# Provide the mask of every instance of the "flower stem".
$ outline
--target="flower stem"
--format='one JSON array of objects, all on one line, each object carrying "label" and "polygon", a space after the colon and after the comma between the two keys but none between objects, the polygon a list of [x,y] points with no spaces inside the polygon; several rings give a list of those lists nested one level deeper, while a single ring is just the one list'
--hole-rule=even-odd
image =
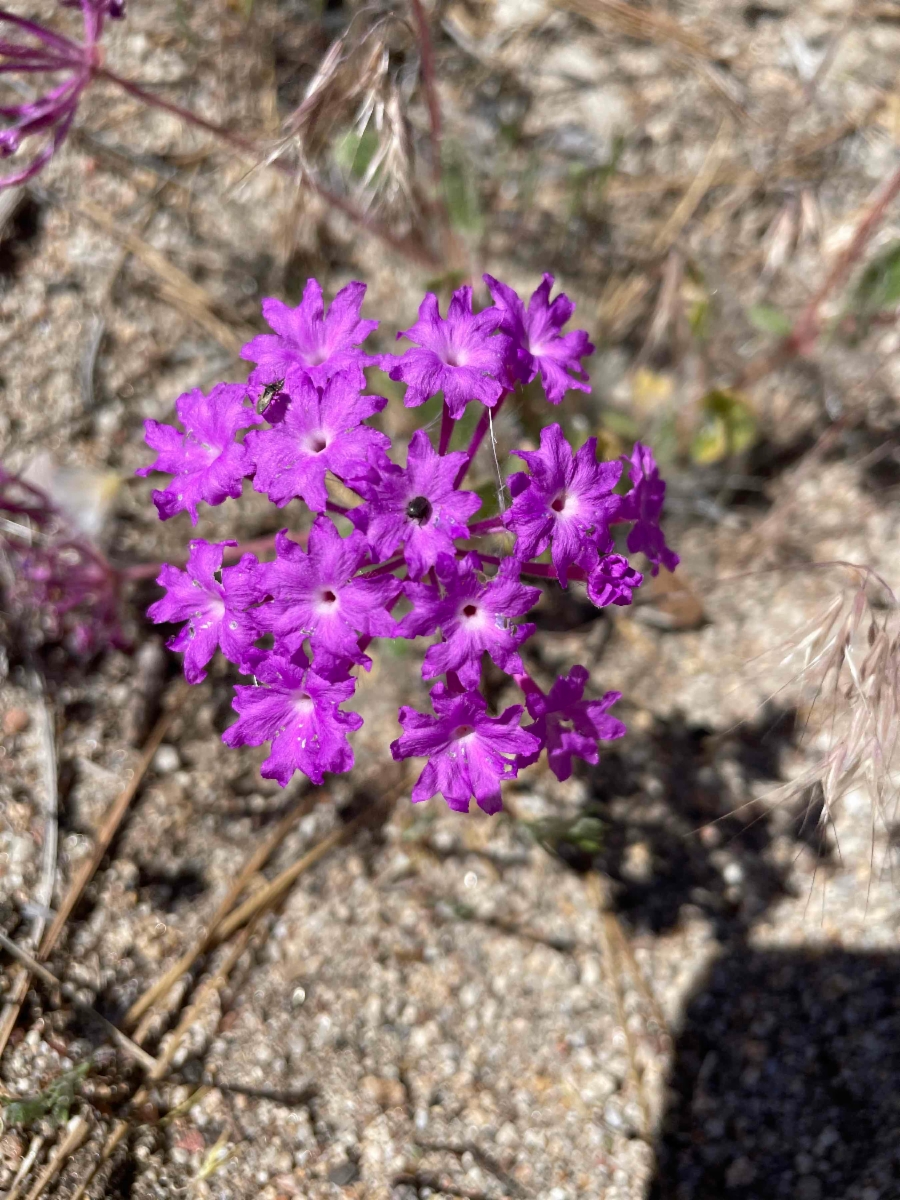
[{"label": "flower stem", "polygon": [[305,172],[296,170],[278,158],[268,159],[264,151],[251,140],[190,110],[163,98],[103,66],[98,65],[93,68],[93,75],[112,83],[142,102],[177,116],[186,122],[204,130],[234,148],[256,160],[261,161],[304,184],[326,201],[329,206],[337,209],[355,223],[413,261],[432,268],[439,265],[438,258],[415,238],[399,236],[348,200],[327,188]]},{"label": "flower stem", "polygon": [[503,521],[501,516],[495,516],[469,525],[468,530],[468,536],[472,537],[481,535],[503,528]]},{"label": "flower stem", "polygon": [[[559,579],[556,570],[551,564],[535,562],[526,562],[519,567],[520,573],[540,578]],[[568,578],[584,582],[588,577],[583,569],[573,565],[568,572]],[[496,556],[479,554],[483,562],[495,565],[501,565],[505,560]]]},{"label": "flower stem", "polygon": [[443,406],[438,452],[441,457],[447,453],[451,439],[454,425],[446,399]]},{"label": "flower stem", "polygon": [[503,391],[493,409],[485,407],[480,417],[466,452],[466,459],[461,466],[454,483],[455,488],[459,488],[468,471],[475,456],[490,426],[491,420],[500,411],[509,392]]}]

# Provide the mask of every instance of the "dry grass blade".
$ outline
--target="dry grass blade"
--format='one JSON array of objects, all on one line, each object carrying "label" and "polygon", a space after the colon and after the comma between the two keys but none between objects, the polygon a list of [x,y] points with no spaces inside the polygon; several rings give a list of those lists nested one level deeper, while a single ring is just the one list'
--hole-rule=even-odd
[{"label": "dry grass blade", "polygon": [[38,958],[46,959],[55,947],[62,930],[104,857],[131,803],[140,787],[155,754],[163,740],[187,693],[187,684],[180,680],[165,702],[164,709],[143,747],[139,761],[130,779],[110,808],[96,833],[93,853],[76,872],[69,889],[41,943]]},{"label": "dry grass blade", "polygon": [[[130,804],[138,790],[151,761],[176,713],[180,700],[186,692],[188,686],[180,681],[172,694],[168,708],[161,715],[144,748],[139,762],[128,783],[112,805],[96,835],[94,851],[78,870],[54,918],[42,939],[36,955],[37,960],[45,960],[56,946],[60,933],[102,860]],[[28,990],[30,974],[27,968],[21,968],[17,975],[0,1019],[0,1057],[3,1054]]]},{"label": "dry grass blade", "polygon": [[229,913],[254,874],[262,868],[298,820],[309,811],[315,802],[315,794],[310,794],[297,803],[278,823],[275,828],[252,853],[215,912],[204,935],[133,1003],[124,1017],[123,1024],[127,1027],[134,1025],[151,1007],[164,997],[177,982],[215,942],[220,925]]},{"label": "dry grass blade", "polygon": [[713,53],[703,40],[685,30],[672,18],[660,13],[639,9],[621,0],[558,0],[560,6],[566,8],[600,27],[610,24],[629,36],[665,44],[673,44],[684,50],[708,59],[713,59]]},{"label": "dry grass blade", "polygon": [[674,210],[653,240],[652,247],[654,253],[661,254],[670,248],[696,211],[715,180],[721,164],[726,157],[731,144],[732,122],[726,118],[720,126],[715,139],[705,157],[704,162]]},{"label": "dry grass blade", "polygon": [[73,212],[86,218],[117,241],[156,276],[160,283],[160,292],[165,300],[199,325],[230,353],[237,355],[241,346],[252,336],[253,330],[237,328],[216,316],[213,302],[206,291],[137,233],[122,226],[100,206],[83,197],[77,202],[71,202],[68,206]]},{"label": "dry grass blade", "polygon": [[315,865],[333,849],[349,838],[367,821],[372,820],[372,810],[365,810],[346,824],[336,829],[313,848],[262,888],[232,913],[220,924],[215,940],[216,944],[221,943],[248,921],[267,909],[277,905],[300,875]]},{"label": "dry grass blade", "polygon": [[9,1190],[6,1194],[4,1200],[17,1200],[21,1195],[23,1186],[46,1141],[45,1135],[38,1134],[33,1137],[27,1153],[23,1158],[18,1168]]},{"label": "dry grass blade", "polygon": [[67,1125],[66,1135],[28,1194],[25,1200],[37,1200],[56,1177],[65,1162],[80,1146],[89,1132],[89,1124],[81,1115],[72,1118]]},{"label": "dry grass blade", "polygon": [[[75,1003],[75,1009],[88,1014],[103,1026],[112,1039],[124,1052],[135,1060],[147,1071],[152,1071],[156,1065],[156,1060],[136,1044],[90,1005]],[[62,989],[62,982],[50,971],[4,934],[0,933],[0,945],[12,956],[22,963],[30,975],[34,975],[41,979],[49,986],[57,990]]]}]

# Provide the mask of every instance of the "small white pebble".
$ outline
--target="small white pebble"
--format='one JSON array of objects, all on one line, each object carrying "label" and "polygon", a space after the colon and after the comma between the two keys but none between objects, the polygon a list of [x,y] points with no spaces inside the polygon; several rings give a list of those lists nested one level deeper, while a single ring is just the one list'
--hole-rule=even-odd
[{"label": "small white pebble", "polygon": [[156,772],[164,775],[173,773],[181,767],[181,761],[178,752],[174,746],[164,743],[157,750],[153,759],[153,767]]}]

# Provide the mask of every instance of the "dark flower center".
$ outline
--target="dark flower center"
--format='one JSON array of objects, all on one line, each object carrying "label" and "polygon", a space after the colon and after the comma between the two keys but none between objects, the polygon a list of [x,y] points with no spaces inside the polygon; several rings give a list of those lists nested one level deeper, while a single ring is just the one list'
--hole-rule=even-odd
[{"label": "dark flower center", "polygon": [[453,732],[452,736],[456,741],[470,734],[475,731],[472,726],[467,724],[463,724],[456,727]]},{"label": "dark flower center", "polygon": [[433,509],[430,500],[423,496],[417,496],[410,500],[406,507],[406,514],[408,518],[423,524],[431,517]]},{"label": "dark flower center", "polygon": [[313,453],[318,454],[326,448],[327,442],[322,434],[315,434],[310,438],[309,443],[310,448]]},{"label": "dark flower center", "polygon": [[551,503],[551,508],[554,512],[561,513],[565,507],[566,501],[566,494],[563,492],[558,495]]},{"label": "dark flower center", "polygon": [[467,604],[463,609],[463,615],[470,618],[475,616],[477,614],[478,610],[477,606],[473,604]]},{"label": "dark flower center", "polygon": [[321,598],[323,602],[328,603],[332,603],[336,602],[337,596],[333,591],[329,590],[325,590],[322,594]]}]

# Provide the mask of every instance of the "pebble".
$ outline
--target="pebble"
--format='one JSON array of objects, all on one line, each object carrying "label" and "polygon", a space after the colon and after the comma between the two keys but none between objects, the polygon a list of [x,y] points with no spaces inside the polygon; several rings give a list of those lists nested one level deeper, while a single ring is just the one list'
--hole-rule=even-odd
[{"label": "pebble", "polygon": [[20,734],[26,730],[30,723],[30,715],[27,710],[20,708],[10,708],[3,714],[2,723],[3,733],[8,736],[12,736]]},{"label": "pebble", "polygon": [[157,750],[153,759],[153,767],[156,772],[163,775],[171,774],[180,768],[181,762],[177,749],[172,745],[163,743]]}]

